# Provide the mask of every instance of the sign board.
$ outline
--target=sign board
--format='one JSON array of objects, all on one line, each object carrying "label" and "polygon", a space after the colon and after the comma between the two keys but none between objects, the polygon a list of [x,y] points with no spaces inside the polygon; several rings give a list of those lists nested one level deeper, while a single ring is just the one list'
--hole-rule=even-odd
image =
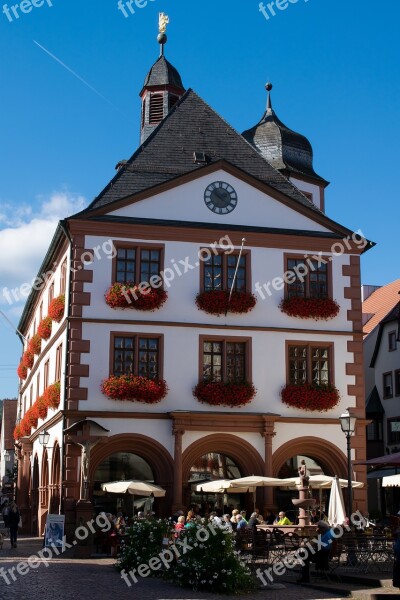
[{"label": "sign board", "polygon": [[53,547],[60,548],[63,552],[65,549],[65,545],[63,539],[64,535],[65,515],[48,514],[46,519],[45,538],[44,547]]}]

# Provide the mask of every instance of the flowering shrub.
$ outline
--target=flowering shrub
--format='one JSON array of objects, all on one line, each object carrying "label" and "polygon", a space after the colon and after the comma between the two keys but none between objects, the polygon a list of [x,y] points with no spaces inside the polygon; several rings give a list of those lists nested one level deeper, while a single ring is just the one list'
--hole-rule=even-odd
[{"label": "flowering shrub", "polygon": [[328,298],[314,298],[293,297],[282,299],[279,307],[281,311],[292,317],[297,317],[306,319],[327,320],[336,317],[340,310],[340,306],[335,300]]},{"label": "flowering shrub", "polygon": [[14,440],[18,440],[21,436],[22,438],[22,432],[20,424],[18,424],[14,429],[13,435],[14,439]]},{"label": "flowering shrub", "polygon": [[38,415],[41,419],[45,419],[47,416],[48,411],[48,407],[42,395],[41,397],[38,397],[35,403],[36,407],[37,407]]},{"label": "flowering shrub", "polygon": [[33,353],[32,353],[27,350],[28,351],[25,351],[22,357],[22,363],[27,369],[31,369],[33,367],[34,361],[34,357]]},{"label": "flowering shrub", "polygon": [[65,298],[64,293],[51,301],[48,308],[48,314],[53,321],[60,322],[63,317],[65,309]]},{"label": "flowering shrub", "polygon": [[43,394],[43,400],[47,407],[55,409],[59,407],[60,401],[60,384],[61,383],[57,382],[47,387]]},{"label": "flowering shrub", "polygon": [[29,342],[28,347],[28,351],[32,353],[33,354],[39,355],[41,351],[41,338],[38,334],[34,334]]},{"label": "flowering shrub", "polygon": [[248,382],[238,383],[210,382],[205,381],[197,384],[193,390],[193,395],[201,402],[215,406],[220,405],[234,407],[242,406],[249,403],[254,397],[256,393],[256,389],[253,384]]},{"label": "flowering shrub", "polygon": [[249,292],[242,292],[234,291],[229,302],[230,291],[221,290],[210,290],[198,294],[195,301],[199,310],[202,310],[209,314],[220,315],[227,313],[225,312],[238,313],[247,313],[251,311],[256,304],[257,300],[255,296]]},{"label": "flowering shrub", "polygon": [[149,287],[143,292],[139,290],[138,286],[134,283],[128,282],[124,284],[116,282],[108,289],[105,295],[106,303],[112,308],[131,308],[143,311],[153,311],[159,308],[166,302],[168,295],[164,289]]},{"label": "flowering shrub", "polygon": [[[162,550],[162,539],[167,536],[171,526],[168,520],[154,519],[135,520],[130,527],[120,556],[116,565],[117,569],[121,571],[124,570],[128,572],[134,568],[136,568],[141,564],[147,564],[151,558],[158,556]],[[153,572],[157,575],[157,570]]]},{"label": "flowering shrub", "polygon": [[52,329],[52,320],[50,316],[43,318],[38,327],[38,334],[41,339],[46,340],[50,338]]},{"label": "flowering shrub", "polygon": [[21,361],[17,369],[17,373],[19,378],[22,379],[26,379],[27,377],[27,368]]},{"label": "flowering shrub", "polygon": [[159,402],[165,397],[168,391],[168,387],[165,380],[153,380],[142,376],[126,375],[120,376],[112,376],[102,381],[101,386],[101,392],[111,399],[116,400],[125,400],[143,402],[147,404],[151,404]]},{"label": "flowering shrub", "polygon": [[332,385],[304,384],[299,385],[286,385],[281,391],[281,397],[283,403],[293,407],[308,411],[312,411],[325,412],[336,406],[340,400],[340,395],[338,390]]},{"label": "flowering shrub", "polygon": [[190,588],[194,591],[203,591],[213,593],[234,595],[255,590],[256,584],[248,567],[241,561],[238,553],[234,548],[234,539],[233,534],[225,529],[212,524],[212,528],[199,524],[184,530],[186,548],[191,548],[184,552],[180,551],[180,555],[165,574],[166,578],[182,587]]}]

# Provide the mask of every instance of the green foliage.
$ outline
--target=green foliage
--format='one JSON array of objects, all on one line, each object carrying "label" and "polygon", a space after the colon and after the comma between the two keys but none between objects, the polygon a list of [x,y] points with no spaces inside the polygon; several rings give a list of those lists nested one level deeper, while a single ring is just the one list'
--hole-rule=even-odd
[{"label": "green foliage", "polygon": [[118,570],[130,571],[142,564],[147,564],[150,559],[159,555],[162,550],[162,539],[167,536],[171,528],[171,524],[168,520],[156,519],[145,519],[135,520],[130,527],[126,530],[127,536],[124,547],[116,565]]}]

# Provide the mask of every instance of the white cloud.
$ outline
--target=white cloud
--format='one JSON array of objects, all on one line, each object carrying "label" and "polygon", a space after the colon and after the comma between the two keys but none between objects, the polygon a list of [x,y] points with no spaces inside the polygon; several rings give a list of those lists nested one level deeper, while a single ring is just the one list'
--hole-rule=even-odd
[{"label": "white cloud", "polygon": [[[0,255],[2,259],[0,263],[0,304],[10,306],[3,294],[3,288],[15,289],[25,283],[31,283],[35,277],[45,255],[59,220],[64,218],[81,210],[88,204],[83,196],[75,196],[66,192],[55,192],[49,197],[40,197],[41,206],[35,213],[29,205],[22,205],[15,207],[9,204],[3,204],[0,216]],[[26,298],[22,298],[21,302],[24,302]]]}]

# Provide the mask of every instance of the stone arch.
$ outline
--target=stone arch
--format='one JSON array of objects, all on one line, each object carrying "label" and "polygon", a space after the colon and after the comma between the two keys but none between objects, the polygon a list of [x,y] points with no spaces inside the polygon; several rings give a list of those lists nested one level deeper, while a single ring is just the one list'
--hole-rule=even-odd
[{"label": "stone arch", "polygon": [[188,481],[190,470],[195,460],[208,453],[218,453],[227,455],[235,462],[242,472],[243,476],[264,473],[264,462],[262,458],[255,448],[247,441],[237,436],[230,434],[213,434],[202,438],[194,442],[183,452],[182,459],[182,474],[184,483]]},{"label": "stone arch", "polygon": [[51,514],[55,514],[59,513],[60,503],[60,494],[61,464],[60,447],[58,441],[55,441],[52,456],[51,476],[50,495],[50,510]]},{"label": "stone arch", "polygon": [[136,454],[148,462],[153,472],[155,484],[167,489],[165,499],[157,499],[158,505],[158,512],[165,513],[169,508],[172,502],[173,468],[173,460],[167,449],[161,444],[155,440],[147,436],[140,434],[118,434],[107,438],[106,442],[97,444],[93,449],[91,453],[89,472],[89,478],[92,483],[97,467],[106,459],[111,455],[120,452]]},{"label": "stone arch", "polygon": [[347,478],[347,459],[344,453],[338,447],[327,440],[310,436],[298,438],[285,443],[274,452],[272,459],[273,476],[278,477],[279,470],[286,461],[296,455],[305,455],[315,460],[321,467],[325,474],[333,476],[337,475],[342,478]]},{"label": "stone arch", "polygon": [[33,464],[31,482],[31,511],[32,517],[31,534],[38,536],[39,534],[38,522],[39,502],[39,489],[40,485],[39,464],[38,454],[36,453],[33,459]]}]

